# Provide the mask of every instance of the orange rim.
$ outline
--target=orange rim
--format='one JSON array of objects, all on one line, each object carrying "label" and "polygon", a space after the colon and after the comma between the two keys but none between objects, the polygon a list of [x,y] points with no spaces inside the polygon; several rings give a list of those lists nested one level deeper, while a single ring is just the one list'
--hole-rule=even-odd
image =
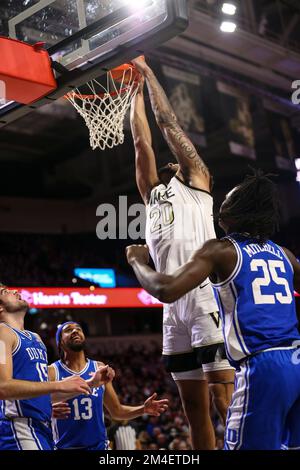
[{"label": "orange rim", "polygon": [[138,85],[140,77],[140,73],[139,73],[134,65],[126,63],[111,70],[109,72],[115,81],[114,74],[123,73],[128,70],[131,69],[136,73],[132,81],[131,85],[124,87],[117,91],[112,91],[108,93],[88,94],[82,94],[74,92],[70,92],[63,96],[66,100],[71,96],[72,98],[83,99],[91,100],[95,98],[102,98],[108,94],[112,97],[125,92],[133,85],[133,91]]},{"label": "orange rim", "polygon": [[65,95],[64,96],[65,99],[67,99],[71,96],[72,98],[83,99],[87,99],[102,98],[106,95],[115,96],[123,93],[130,87],[125,87],[118,91],[119,92],[114,91],[107,93],[89,94],[89,95],[77,93],[75,92],[70,92]]},{"label": "orange rim", "polygon": [[110,70],[110,73],[114,79],[114,75],[120,74],[131,69],[137,73],[138,73],[134,65],[129,63],[124,63],[126,64],[123,64]]}]

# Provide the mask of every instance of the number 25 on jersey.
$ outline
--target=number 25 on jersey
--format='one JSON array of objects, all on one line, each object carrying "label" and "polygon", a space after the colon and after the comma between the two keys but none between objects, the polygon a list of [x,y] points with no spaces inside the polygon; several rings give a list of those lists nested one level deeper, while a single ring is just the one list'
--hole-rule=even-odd
[{"label": "number 25 on jersey", "polygon": [[[278,302],[282,304],[291,304],[293,300],[293,296],[286,278],[279,275],[281,273],[286,273],[284,262],[277,260],[270,260],[266,261],[262,259],[255,259],[251,261],[250,266],[252,272],[263,272],[263,277],[256,278],[252,283],[252,290],[255,304],[274,304]],[[269,287],[272,283],[274,287],[272,294],[262,294],[262,287]],[[284,287],[285,293],[280,290],[276,290],[276,285]]]}]

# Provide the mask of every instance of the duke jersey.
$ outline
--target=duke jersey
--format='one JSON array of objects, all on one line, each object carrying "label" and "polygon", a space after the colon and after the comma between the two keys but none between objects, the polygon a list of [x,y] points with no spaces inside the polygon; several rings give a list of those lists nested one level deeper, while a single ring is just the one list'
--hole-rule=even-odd
[{"label": "duke jersey", "polygon": [[[16,346],[12,354],[13,372],[13,379],[30,381],[35,382],[39,382],[48,381],[48,370],[47,351],[45,345],[37,335],[29,331],[16,329],[6,325],[9,328],[15,333],[17,340]],[[35,398],[20,400],[0,400],[0,420],[19,418],[29,418],[44,422],[50,422],[52,410],[50,395],[46,395]]]},{"label": "duke jersey", "polygon": [[[58,449],[73,449],[78,448],[85,449],[106,450],[108,444],[106,430],[104,422],[103,401],[105,386],[92,389],[92,395],[80,395],[68,401],[71,411],[70,415],[67,419],[57,420],[53,420],[53,431],[55,444]],[[56,380],[61,380],[74,375],[79,375],[85,380],[90,379],[90,373],[94,373],[98,369],[97,362],[88,359],[85,367],[81,372],[77,373],[71,370],[63,363],[60,360],[53,363],[56,374]]]},{"label": "duke jersey", "polygon": [[[146,210],[147,214],[146,231],[146,240],[157,271],[167,274],[171,274],[190,259],[193,252],[201,248],[206,241],[216,237],[213,222],[213,198],[208,192],[187,186],[175,175],[167,186],[161,184],[153,188]],[[218,310],[212,287],[208,278],[202,285],[187,294],[176,302],[176,306],[183,316],[193,312],[200,302],[204,313],[210,313]]]},{"label": "duke jersey", "polygon": [[234,245],[237,255],[237,263],[233,272],[225,281],[214,285],[217,290],[220,303],[223,327],[223,332],[228,357],[231,364],[237,367],[245,358],[259,352],[275,348],[283,348],[292,346],[294,341],[299,341],[300,337],[297,327],[298,323],[296,313],[293,282],[293,268],[287,256],[282,248],[269,240],[264,245],[260,245],[240,234],[232,234],[226,238]]}]

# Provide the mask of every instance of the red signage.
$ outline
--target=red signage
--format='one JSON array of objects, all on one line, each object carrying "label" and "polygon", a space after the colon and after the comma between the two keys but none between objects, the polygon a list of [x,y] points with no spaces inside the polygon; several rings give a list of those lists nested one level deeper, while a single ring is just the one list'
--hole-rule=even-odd
[{"label": "red signage", "polygon": [[[35,308],[39,309],[48,308],[144,308],[163,307],[160,302],[141,288],[95,288],[92,290],[88,288],[57,288],[40,287],[30,288],[25,287],[23,288],[16,288],[19,292],[24,300],[26,300],[30,308]],[[295,293],[295,296],[300,296],[299,294]]]},{"label": "red signage", "polygon": [[41,287],[29,288],[25,287],[23,288],[18,288],[18,290],[24,300],[28,303],[30,308],[35,308],[39,309],[46,308],[143,308],[162,307],[161,303],[141,288],[96,288],[92,290],[88,288],[48,288]]}]

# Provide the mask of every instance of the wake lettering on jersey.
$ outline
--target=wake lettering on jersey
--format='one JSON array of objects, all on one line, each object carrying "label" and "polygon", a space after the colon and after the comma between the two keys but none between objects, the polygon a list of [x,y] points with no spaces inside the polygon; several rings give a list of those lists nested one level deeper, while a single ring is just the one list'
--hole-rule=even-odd
[{"label": "wake lettering on jersey", "polygon": [[171,254],[169,250],[170,243],[173,243],[172,250],[172,265],[176,269],[189,259],[193,252],[201,247],[205,241],[215,237],[212,214],[213,212],[213,199],[209,194],[200,190],[196,190],[188,187],[175,178],[172,178],[167,188],[163,183],[152,190],[149,203],[147,207],[146,238],[150,251],[152,257],[158,270],[163,271],[157,263],[158,258],[162,260],[162,266],[166,257],[171,261]]},{"label": "wake lettering on jersey", "polygon": [[277,249],[273,246],[268,243],[263,244],[265,245],[253,244],[251,243],[247,246],[242,248],[248,256],[252,258],[255,255],[259,253],[268,252],[276,256],[277,257],[281,260],[283,260],[283,257],[281,252],[279,248]]},{"label": "wake lettering on jersey", "polygon": [[175,195],[171,188],[166,188],[162,189],[161,185],[156,188],[155,187],[151,193],[151,194],[149,202],[149,205],[153,205],[161,201],[166,201],[174,197],[175,197]]},{"label": "wake lettering on jersey", "polygon": [[[146,240],[157,271],[167,274],[171,274],[188,261],[193,253],[202,247],[205,242],[216,237],[213,220],[213,198],[208,192],[189,187],[173,176],[167,187],[163,183],[152,190],[149,203],[147,207]],[[181,320],[190,318],[193,313],[200,312],[204,314],[216,312],[218,308],[210,281],[206,279],[200,286],[184,296],[172,305],[173,314],[179,316]],[[222,332],[220,326],[219,331],[214,332],[214,337],[218,337],[217,342],[222,342]],[[166,319],[169,307],[164,308]]]}]

